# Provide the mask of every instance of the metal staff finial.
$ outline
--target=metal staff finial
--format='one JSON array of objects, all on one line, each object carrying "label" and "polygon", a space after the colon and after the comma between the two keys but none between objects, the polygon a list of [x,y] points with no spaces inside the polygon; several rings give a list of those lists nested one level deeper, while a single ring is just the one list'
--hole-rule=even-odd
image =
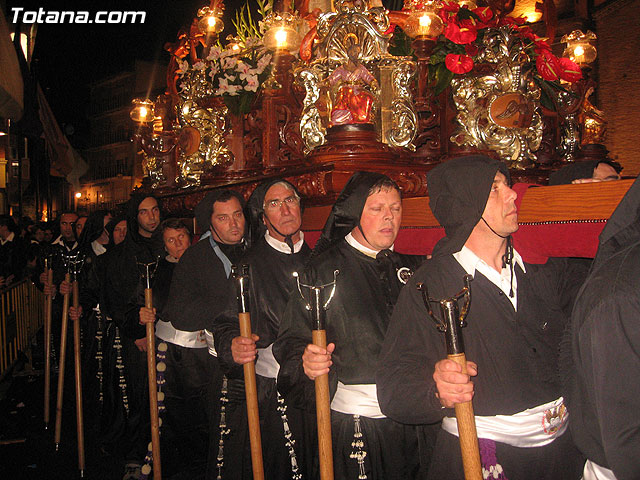
[{"label": "metal staff finial", "polygon": [[[438,300],[430,298],[427,285],[423,283],[417,283],[417,289],[421,291],[424,303],[432,320],[434,321],[438,330],[444,333],[447,341],[447,350],[448,354],[456,354],[464,352],[464,346],[460,330],[467,325],[465,320],[468,313],[471,301],[471,295],[470,282],[474,278],[467,274],[463,276],[464,288],[458,293],[450,298]],[[440,318],[434,313],[431,304],[436,303],[440,305],[442,314],[442,318]],[[464,298],[464,303],[459,311],[459,301]]]},{"label": "metal staff finial", "polygon": [[85,256],[78,252],[74,254],[62,254],[62,258],[65,269],[70,274],[72,282],[76,280],[78,275],[82,269],[85,260]]},{"label": "metal staff finial", "polygon": [[[317,330],[324,330],[324,313],[327,309],[335,294],[337,282],[336,280],[339,270],[334,270],[333,275],[334,277],[332,282],[318,286],[302,284],[298,272],[293,272],[292,276],[296,278],[297,286],[300,295],[305,302],[305,308],[309,311],[314,312],[314,322],[315,320]],[[328,288],[331,288],[328,298],[323,303],[322,298],[323,291]],[[311,295],[311,300],[307,299],[302,290],[304,288],[308,289]]]},{"label": "metal staff finial", "polygon": [[136,257],[136,264],[138,268],[139,272],[142,277],[146,282],[146,288],[149,289],[151,288],[151,281],[157,269],[160,257],[158,256],[154,261],[150,262],[138,262]]},{"label": "metal staff finial", "polygon": [[239,312],[249,312],[249,307],[247,303],[248,295],[249,269],[249,265],[245,264],[240,265],[232,265],[231,274],[236,283],[237,299]]}]

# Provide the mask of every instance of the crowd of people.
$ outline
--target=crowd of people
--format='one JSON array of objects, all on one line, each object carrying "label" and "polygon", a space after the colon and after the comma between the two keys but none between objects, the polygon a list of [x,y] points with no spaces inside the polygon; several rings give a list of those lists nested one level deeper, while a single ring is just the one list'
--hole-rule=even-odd
[{"label": "crowd of people", "polygon": [[[105,455],[118,450],[126,457],[123,480],[141,478],[151,471],[146,325],[155,324],[162,431],[163,464],[175,478],[251,479],[252,465],[243,365],[255,363],[264,472],[267,479],[319,479],[319,466],[314,379],[329,374],[334,475],[336,479],[464,479],[454,405],[473,400],[484,478],[518,479],[640,479],[640,463],[631,452],[640,452],[640,429],[632,414],[612,415],[606,428],[599,424],[602,402],[619,409],[612,397],[623,385],[605,380],[604,392],[588,390],[608,373],[595,367],[606,357],[606,348],[584,344],[583,334],[572,334],[570,326],[594,325],[593,337],[609,342],[614,333],[597,325],[600,313],[590,313],[598,284],[590,280],[578,296],[586,271],[583,262],[557,261],[542,266],[525,263],[510,238],[518,228],[515,196],[505,164],[479,155],[447,161],[428,173],[430,207],[447,234],[429,256],[405,255],[393,248],[402,222],[401,189],[385,174],[357,171],[336,200],[317,243],[311,249],[301,228],[304,200],[293,184],[279,178],[262,182],[247,200],[233,190],[217,189],[204,197],[193,211],[200,233],[197,239],[182,219],[164,217],[155,196],[135,192],[122,215],[99,210],[84,219],[69,211],[58,217],[59,237],[52,243],[59,259],[79,251],[85,262],[79,277],[81,307],[69,309],[70,318],[83,326],[85,405],[100,413],[97,427]],[[443,334],[435,327],[418,284],[428,284],[429,296],[440,301],[460,292],[465,275],[471,275],[472,298],[463,335],[468,360],[466,368],[447,358]],[[637,364],[638,321],[625,318],[638,301],[619,309],[618,355],[601,368],[615,368],[614,362]],[[326,309],[326,348],[312,343],[314,326],[303,286],[335,286]],[[31,268],[34,278],[54,300],[54,318],[61,316],[62,296],[72,290],[64,279],[65,262],[53,260],[54,280],[50,284],[39,260]],[[640,231],[636,204],[628,200],[607,255],[595,263],[605,269],[614,254],[635,237],[620,237],[620,230]],[[240,334],[234,265],[247,265],[251,338]],[[153,307],[146,307],[144,269],[152,271]],[[567,315],[576,297],[586,300],[573,323]],[[625,398],[629,405],[640,398],[634,376],[634,387]],[[620,295],[637,299],[637,286]],[[606,276],[607,292],[617,283]],[[4,228],[0,220],[0,237],[8,243]],[[53,337],[61,334],[54,320]],[[639,275],[625,267],[626,275]]]}]

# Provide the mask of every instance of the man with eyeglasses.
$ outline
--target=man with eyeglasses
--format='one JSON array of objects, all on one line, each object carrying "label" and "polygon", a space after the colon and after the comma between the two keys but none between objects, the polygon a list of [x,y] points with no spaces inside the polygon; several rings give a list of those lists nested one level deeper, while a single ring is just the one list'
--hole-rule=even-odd
[{"label": "man with eyeglasses", "polygon": [[256,360],[256,372],[263,452],[264,468],[268,478],[288,479],[302,472],[304,478],[311,478],[310,471],[302,471],[302,467],[310,464],[301,448],[309,444],[301,439],[304,433],[303,411],[287,407],[277,391],[276,380],[279,366],[272,353],[272,346],[278,333],[281,318],[289,297],[296,287],[293,271],[302,271],[310,253],[301,230],[302,209],[299,195],[293,185],[281,179],[271,179],[258,186],[248,201],[248,211],[251,217],[252,247],[238,264],[249,264],[249,305],[253,334],[251,339],[240,336],[238,321],[237,303],[234,295],[224,314],[215,320],[214,333],[218,355],[228,378],[228,390],[229,402],[226,408],[228,434],[224,440],[223,478],[252,479],[251,462],[241,460],[249,457],[249,443],[244,390],[243,365]]}]

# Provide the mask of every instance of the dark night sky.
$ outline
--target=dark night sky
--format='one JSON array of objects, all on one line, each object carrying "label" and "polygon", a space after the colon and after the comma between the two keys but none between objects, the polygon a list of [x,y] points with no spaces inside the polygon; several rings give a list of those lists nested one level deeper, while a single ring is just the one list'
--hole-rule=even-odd
[{"label": "dark night sky", "polygon": [[[6,18],[10,28],[13,18],[12,7],[21,7],[27,10],[37,10],[40,6],[45,10],[89,11],[91,16],[98,11],[146,11],[146,20],[144,24],[109,25],[105,24],[39,24],[32,67],[60,124],[72,124],[76,134],[68,136],[71,142],[81,148],[88,133],[86,115],[88,104],[88,85],[130,67],[134,59],[161,60],[167,63],[170,55],[162,49],[166,41],[175,41],[179,29],[190,24],[198,9],[207,4],[207,0],[136,0],[132,1],[112,0],[103,2],[35,0],[7,0]],[[244,0],[226,0],[224,39],[232,27],[230,17],[236,5],[244,5]]]}]

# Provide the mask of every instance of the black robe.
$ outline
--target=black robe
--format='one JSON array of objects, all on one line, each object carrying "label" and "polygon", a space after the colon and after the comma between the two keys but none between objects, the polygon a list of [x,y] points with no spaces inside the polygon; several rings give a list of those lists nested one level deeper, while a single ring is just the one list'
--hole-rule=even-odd
[{"label": "black robe", "polygon": [[[297,293],[295,279],[292,275],[293,271],[301,272],[311,252],[305,243],[299,252],[292,254],[284,253],[274,249],[262,237],[237,264],[249,264],[249,309],[253,333],[260,337],[257,343],[258,348],[268,347],[276,340],[282,316],[290,296]],[[231,351],[231,341],[240,334],[237,302],[234,293],[223,315],[217,318],[214,327],[214,335],[219,358],[229,379],[229,403],[227,409],[227,425],[230,431],[225,440],[223,478],[230,479],[252,478],[244,388],[243,366],[234,363]],[[266,478],[290,479],[292,468],[288,449],[285,443],[282,418],[277,409],[278,405],[275,379],[255,375],[257,379],[264,466]],[[288,407],[287,412],[289,426],[294,435],[296,457],[304,478],[308,478],[313,467],[311,463],[312,451],[304,437],[312,438],[306,427],[315,424],[304,420],[304,412]]]},{"label": "black robe", "polygon": [[[333,281],[334,270],[339,270],[335,295],[328,307],[326,318],[327,342],[336,344],[329,376],[332,396],[339,381],[345,384],[374,384],[379,354],[393,308],[402,285],[396,271],[403,266],[413,271],[424,258],[387,251],[388,255],[382,259],[371,258],[352,247],[343,240],[314,258],[309,267],[302,276],[301,282],[308,285],[326,284]],[[413,427],[404,427],[389,419],[373,419],[362,417],[361,422],[365,452],[365,468],[369,479],[401,479],[416,478],[419,474],[418,435]],[[302,354],[312,337],[312,319],[300,294],[291,297],[281,325],[279,337],[274,347],[274,353],[281,366],[278,381],[279,388],[288,401],[303,408],[315,410],[314,383],[303,373]],[[350,455],[354,432],[354,416],[332,412],[332,429],[334,456],[334,467],[336,478],[358,478],[358,464]]]},{"label": "black robe", "polygon": [[[467,360],[478,364],[478,374],[474,379],[474,413],[481,416],[508,415],[554,400],[561,396],[558,368],[558,347],[567,320],[562,311],[567,277],[559,275],[541,266],[526,264],[526,274],[516,265],[518,308],[516,312],[507,296],[478,271],[471,283],[472,301],[463,334]],[[418,282],[427,284],[430,297],[436,299],[450,298],[462,290],[465,271],[452,255],[443,255],[428,261],[418,270],[402,292],[392,318],[381,354],[377,375],[378,395],[382,411],[390,417],[407,424],[428,424],[438,422],[445,416],[454,416],[453,409],[442,409],[436,395],[436,386],[432,377],[435,364],[446,356],[444,335],[437,330],[424,305],[421,292],[415,287]],[[570,442],[570,434],[566,433],[550,444],[537,448],[516,448],[498,442],[496,457],[509,479],[566,479],[579,478],[581,459]],[[458,437],[440,430],[429,473],[429,478],[463,479]]]},{"label": "black robe", "polygon": [[571,416],[570,427],[577,446],[591,460],[601,466],[612,470],[618,480],[640,479],[640,382],[637,377],[640,370],[640,258],[640,184],[637,179],[611,217],[600,237],[600,243],[593,267],[576,301],[566,347],[567,361],[563,362],[565,378],[564,390]]}]

